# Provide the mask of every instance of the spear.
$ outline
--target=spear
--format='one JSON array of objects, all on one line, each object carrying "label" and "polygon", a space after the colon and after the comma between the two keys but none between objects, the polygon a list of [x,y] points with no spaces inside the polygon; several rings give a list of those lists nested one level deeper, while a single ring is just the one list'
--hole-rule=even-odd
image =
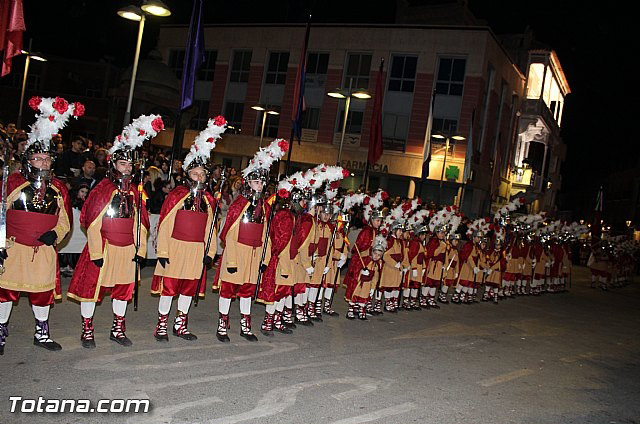
[{"label": "spear", "polygon": [[[141,244],[141,219],[143,204],[143,193],[144,189],[142,183],[144,178],[145,158],[140,158],[139,165],[140,177],[138,191],[138,207],[136,229],[136,256]],[[139,279],[140,281],[140,264],[136,261],[135,265],[134,288],[133,298],[134,307],[134,311],[137,311],[138,307]]]},{"label": "spear", "polygon": [[263,243],[263,247],[259,264],[258,274],[256,283],[255,298],[257,299],[258,297],[260,285],[263,273],[266,268],[264,265],[264,261],[270,237],[269,238],[271,224],[275,213],[277,198],[277,192],[273,195],[275,196],[271,207],[268,219],[266,228],[265,239]]},{"label": "spear", "polygon": [[194,301],[194,307],[198,307],[199,295],[202,281],[206,278],[206,266],[204,263],[204,258],[208,253],[211,245],[213,234],[215,227],[220,208],[221,193],[222,187],[225,181],[225,175],[226,167],[224,167],[221,173],[221,177],[219,186],[219,190],[216,197],[216,205],[214,211],[211,225],[209,231],[207,241],[204,252],[203,261],[203,268],[201,277],[197,283]]}]

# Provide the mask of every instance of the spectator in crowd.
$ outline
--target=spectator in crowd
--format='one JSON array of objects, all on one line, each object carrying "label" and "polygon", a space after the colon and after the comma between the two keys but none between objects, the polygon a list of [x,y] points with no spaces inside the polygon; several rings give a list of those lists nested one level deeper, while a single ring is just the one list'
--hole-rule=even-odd
[{"label": "spectator in crowd", "polygon": [[55,172],[58,177],[75,177],[80,175],[81,170],[83,163],[83,154],[85,143],[84,137],[76,136],[71,141],[71,149],[64,151],[62,155],[56,160]]},{"label": "spectator in crowd", "polygon": [[157,179],[155,183],[155,188],[152,195],[147,202],[147,208],[150,214],[159,214],[161,210],[164,201],[167,195],[171,190],[171,182]]},{"label": "spectator in crowd", "polygon": [[145,173],[145,180],[143,185],[147,196],[151,197],[155,190],[155,184],[158,179],[162,180],[162,173],[160,169],[152,165]]},{"label": "spectator in crowd", "polygon": [[94,176],[96,169],[95,163],[91,160],[85,159],[84,163],[81,169],[81,173],[75,180],[75,185],[79,187],[82,185],[86,185],[90,191],[98,182]]},{"label": "spectator in crowd", "polygon": [[98,182],[102,180],[106,175],[108,168],[108,164],[107,159],[108,153],[106,149],[102,148],[97,148],[94,153],[94,157],[93,159],[96,166],[96,171],[94,176]]},{"label": "spectator in crowd", "polygon": [[216,163],[213,167],[211,172],[209,186],[210,192],[214,193],[220,189],[222,166]]},{"label": "spectator in crowd", "polygon": [[160,169],[162,172],[162,179],[164,180],[168,180],[169,178],[168,174],[169,172],[169,162],[166,160],[162,160],[160,163]]},{"label": "spectator in crowd", "polygon": [[228,170],[228,177],[235,176],[237,176],[237,169],[234,167],[229,167]]},{"label": "spectator in crowd", "polygon": [[23,130],[17,130],[13,132],[12,138],[13,142],[13,147],[15,151],[13,156],[14,160],[21,161],[21,157],[26,149],[27,135]]}]

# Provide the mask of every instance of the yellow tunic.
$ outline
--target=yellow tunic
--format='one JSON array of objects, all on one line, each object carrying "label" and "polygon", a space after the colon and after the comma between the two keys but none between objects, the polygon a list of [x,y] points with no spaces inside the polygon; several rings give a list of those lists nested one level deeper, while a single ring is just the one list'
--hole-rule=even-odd
[{"label": "yellow tunic", "polygon": [[[112,287],[118,284],[129,284],[134,282],[135,276],[135,264],[132,260],[136,254],[135,244],[125,246],[118,246],[110,245],[106,239],[103,246],[103,240],[101,232],[102,223],[106,213],[114,197],[118,191],[114,189],[109,200],[97,218],[92,222],[87,230],[87,244],[90,258],[92,261],[100,259],[104,260],[103,266],[100,269],[100,274],[98,278],[98,287]],[[140,245],[137,254],[142,257],[146,257],[147,247],[147,230],[144,225],[141,225]],[[134,222],[133,229],[133,238],[135,243],[136,237],[136,227],[138,208],[134,208],[133,218]],[[100,291],[96,289],[96,295]]]},{"label": "yellow tunic", "polygon": [[[55,289],[56,284],[57,254],[55,247],[44,245],[36,247],[29,246],[14,242],[12,247],[7,250],[8,256],[4,263],[5,271],[0,277],[0,287],[10,290],[38,293]],[[59,210],[57,223],[53,230],[57,235],[56,243],[60,243],[70,230],[71,222],[67,215],[62,196],[57,188],[52,183],[50,187],[59,194],[56,198]],[[7,196],[7,206],[11,205],[17,199],[21,192],[29,183],[25,182]],[[56,294],[56,298],[60,298],[61,294]]]},{"label": "yellow tunic", "polygon": [[[158,228],[157,243],[157,257],[169,258],[170,262],[164,268],[159,262],[156,266],[155,275],[165,277],[184,279],[199,279],[202,275],[203,264],[202,260],[213,218],[213,213],[212,208],[206,196],[202,196],[208,206],[207,209],[208,217],[202,242],[190,242],[174,239],[172,235],[178,210],[182,210],[186,197],[178,202],[162,221]],[[217,250],[216,235],[215,229],[214,231],[209,249],[205,254],[211,256],[210,252],[214,252]]]}]

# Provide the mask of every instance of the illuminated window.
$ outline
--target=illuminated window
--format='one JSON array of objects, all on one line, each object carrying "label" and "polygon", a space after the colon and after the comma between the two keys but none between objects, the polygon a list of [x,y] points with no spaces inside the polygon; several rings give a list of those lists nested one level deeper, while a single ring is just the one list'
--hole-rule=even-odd
[{"label": "illuminated window", "polygon": [[539,99],[542,93],[542,84],[544,73],[545,66],[541,63],[532,63],[530,66],[529,71],[527,91],[527,99]]}]

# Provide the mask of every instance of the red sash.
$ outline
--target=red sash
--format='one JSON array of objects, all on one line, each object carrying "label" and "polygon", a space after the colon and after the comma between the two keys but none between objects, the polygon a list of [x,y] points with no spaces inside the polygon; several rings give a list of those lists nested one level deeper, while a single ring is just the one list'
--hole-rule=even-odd
[{"label": "red sash", "polygon": [[318,242],[316,245],[316,252],[319,257],[326,256],[328,247],[328,243],[329,239],[324,237],[320,238],[319,238]]},{"label": "red sash", "polygon": [[444,262],[445,258],[445,253],[441,253],[433,257],[433,261],[434,260],[437,262]]},{"label": "red sash", "polygon": [[391,258],[397,262],[401,262],[403,258],[403,257],[402,253],[398,253],[394,254],[390,254]]},{"label": "red sash", "polygon": [[134,227],[134,218],[112,218],[104,217],[102,221],[101,235],[112,245],[123,247],[124,246],[133,245],[134,243],[133,231]]},{"label": "red sash", "polygon": [[178,240],[189,242],[203,242],[208,216],[208,214],[202,212],[187,210],[178,210],[175,218],[173,231],[171,237]]},{"label": "red sash", "polygon": [[262,246],[263,224],[248,222],[244,222],[240,221],[239,225],[238,242],[244,245],[250,246],[255,248]]},{"label": "red sash", "polygon": [[56,226],[58,219],[58,215],[44,214],[35,212],[10,209],[7,212],[7,230],[6,228],[7,237],[15,237],[15,241],[23,245],[32,246],[41,246],[44,244],[36,239],[48,231],[52,230]]}]

